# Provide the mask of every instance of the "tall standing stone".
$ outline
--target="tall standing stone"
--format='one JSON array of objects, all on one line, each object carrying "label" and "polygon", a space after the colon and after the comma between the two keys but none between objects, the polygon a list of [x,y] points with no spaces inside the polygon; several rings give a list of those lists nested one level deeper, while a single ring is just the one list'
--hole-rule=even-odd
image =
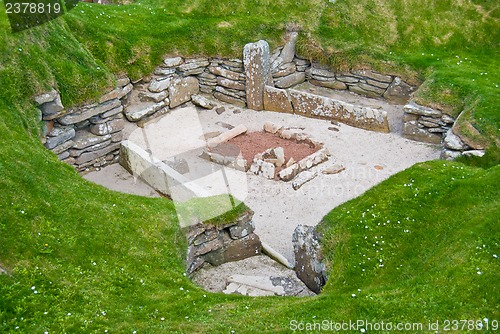
[{"label": "tall standing stone", "polygon": [[243,59],[246,76],[246,96],[248,108],[255,110],[263,110],[264,106],[263,100],[264,94],[264,88],[266,84],[271,84],[272,80],[270,68],[270,57],[269,44],[265,41],[261,40],[257,42],[245,45],[243,55]]}]

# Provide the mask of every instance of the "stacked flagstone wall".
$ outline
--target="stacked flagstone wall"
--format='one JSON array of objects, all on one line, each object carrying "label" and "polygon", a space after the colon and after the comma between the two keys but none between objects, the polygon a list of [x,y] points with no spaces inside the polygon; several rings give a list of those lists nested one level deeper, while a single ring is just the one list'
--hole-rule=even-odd
[{"label": "stacked flagstone wall", "polygon": [[122,112],[128,95],[133,87],[128,78],[117,79],[117,87],[100,98],[98,102],[77,107],[65,108],[62,103],[59,93],[55,90],[35,97],[35,101],[40,109],[44,123],[44,134],[42,141],[46,147],[55,153],[59,159],[73,166],[79,171],[83,171],[89,168],[95,168],[104,166],[108,164],[117,162],[120,143],[122,139],[122,130],[124,126],[124,117]]},{"label": "stacked flagstone wall", "polygon": [[187,273],[191,274],[202,267],[206,263],[217,266],[227,262],[235,261],[261,254],[262,246],[260,239],[254,232],[255,228],[252,218],[254,213],[249,209],[233,221],[221,225],[217,225],[201,223],[189,226],[183,229],[188,241],[188,251],[186,263],[187,267]]}]

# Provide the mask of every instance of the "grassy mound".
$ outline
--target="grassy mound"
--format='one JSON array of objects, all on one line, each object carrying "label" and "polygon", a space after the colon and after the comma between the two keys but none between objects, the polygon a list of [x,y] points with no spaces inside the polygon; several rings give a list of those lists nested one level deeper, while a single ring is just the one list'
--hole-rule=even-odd
[{"label": "grassy mound", "polygon": [[264,37],[277,47],[286,28],[301,29],[300,53],[329,63],[336,68],[368,66],[425,83],[417,94],[419,99],[458,111],[467,110],[466,119],[481,131],[481,139],[493,144],[499,138],[498,99],[498,7],[494,1],[366,1],[232,1],[220,2],[193,0],[189,1],[140,1],[128,6],[102,6],[80,3],[74,10],[56,20],[24,32],[11,35],[4,9],[0,11],[0,248],[0,264],[10,275],[0,275],[0,331],[5,332],[134,332],[289,332],[291,322],[346,321],[360,319],[397,322],[454,319],[499,319],[498,266],[499,166],[482,169],[455,163],[432,162],[418,165],[397,175],[354,200],[332,211],[324,220],[325,244],[331,267],[329,282],[320,296],[313,298],[250,298],[205,293],[184,276],[183,261],[186,246],[171,202],[165,199],[149,199],[112,192],[83,180],[40,144],[38,115],[30,97],[53,86],[60,90],[65,106],[94,99],[107,87],[112,87],[115,74],[126,73],[135,79],[149,73],[165,54],[238,56],[244,44]]}]

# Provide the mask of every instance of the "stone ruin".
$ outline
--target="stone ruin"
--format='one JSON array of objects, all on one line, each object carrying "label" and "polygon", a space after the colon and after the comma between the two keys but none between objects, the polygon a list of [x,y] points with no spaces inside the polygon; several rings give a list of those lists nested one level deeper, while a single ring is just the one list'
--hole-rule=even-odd
[{"label": "stone ruin", "polygon": [[[258,110],[266,110],[336,121],[373,131],[390,132],[386,113],[380,110],[354,105],[330,98],[296,90],[294,86],[306,81],[316,86],[348,91],[369,97],[382,98],[392,102],[404,104],[403,136],[410,139],[444,146],[442,158],[451,159],[461,155],[484,155],[484,147],[459,136],[454,124],[456,119],[445,111],[422,106],[410,99],[415,88],[394,75],[378,73],[371,70],[357,70],[334,72],[321,64],[303,58],[294,51],[298,36],[296,32],[289,32],[286,44],[271,53],[266,41],[247,44],[244,49],[242,59],[226,59],[215,57],[186,58],[178,56],[165,58],[162,64],[149,76],[133,81],[126,77],[117,78],[115,88],[105,94],[97,102],[65,108],[56,89],[33,98],[40,111],[39,119],[45,124],[41,138],[45,146],[56,154],[59,159],[73,166],[80,172],[87,172],[119,161],[119,150],[126,122],[142,123],[165,114],[171,109],[190,101],[204,108],[214,107],[201,94],[207,94],[218,100],[238,106]],[[469,132],[478,132],[470,125]]]},{"label": "stone ruin", "polygon": [[87,172],[117,162],[124,129],[127,122],[142,124],[156,117],[162,116],[170,110],[187,102],[192,102],[200,107],[209,109],[213,107],[202,94],[209,95],[217,100],[237,106],[253,109],[292,113],[303,116],[337,121],[369,130],[385,132],[389,131],[386,112],[380,110],[357,106],[333,99],[295,90],[294,86],[306,81],[318,86],[351,91],[373,97],[383,97],[393,101],[407,100],[414,89],[397,77],[369,71],[332,72],[320,64],[304,59],[295,53],[296,33],[290,33],[286,45],[271,54],[267,42],[261,41],[245,45],[242,59],[226,59],[215,57],[184,58],[179,56],[165,58],[163,62],[151,75],[138,80],[121,77],[116,80],[116,87],[105,94],[96,102],[67,108],[62,104],[60,95],[56,89],[33,98],[40,111],[39,119],[45,124],[41,138],[45,146],[56,154],[59,159],[74,167],[80,172]]},{"label": "stone ruin", "polygon": [[[33,98],[40,111],[39,118],[43,123],[42,143],[60,159],[81,172],[87,172],[120,161],[148,161],[148,152],[133,152],[133,143],[123,142],[123,132],[128,122],[142,124],[188,102],[207,109],[213,108],[206,95],[226,103],[256,110],[266,110],[340,122],[367,130],[382,132],[390,132],[386,111],[358,106],[330,98],[294,89],[296,85],[306,81],[316,86],[348,91],[371,97],[381,98],[404,105],[403,136],[410,139],[444,146],[442,158],[451,159],[461,155],[484,155],[484,148],[461,138],[455,130],[455,118],[443,111],[419,105],[410,98],[415,88],[394,75],[378,73],[371,70],[354,70],[343,72],[333,72],[323,65],[303,58],[294,51],[298,34],[288,33],[285,45],[271,52],[266,41],[247,44],[243,51],[242,59],[226,59],[215,57],[184,58],[179,56],[167,57],[150,76],[133,81],[126,77],[116,79],[116,87],[105,94],[97,102],[66,108],[57,89]],[[252,172],[267,178],[291,181],[295,190],[316,176],[308,169],[328,159],[329,153],[319,142],[295,129],[266,123],[263,130],[286,139],[305,141],[317,148],[317,152],[299,161],[284,161],[280,147],[271,147],[248,162],[237,155],[227,156],[218,155],[210,150],[231,137],[245,132],[244,126],[237,127],[210,141],[204,156],[217,163]],[[194,271],[206,262],[215,264],[238,259],[260,253],[262,245],[253,231],[250,220],[244,220],[222,226],[206,226],[194,225],[185,230],[189,240],[188,272]],[[313,232],[303,230],[294,237],[298,246],[296,252],[297,268],[312,268],[309,274],[297,270],[297,275],[316,277],[307,285],[314,291],[319,291],[326,278],[317,252],[305,244],[315,244],[309,236]],[[189,183],[182,176],[169,174],[171,169],[155,160],[147,167],[160,166],[155,177],[173,178],[179,184]],[[306,265],[302,262],[306,253],[312,254],[314,264]],[[204,194],[193,187],[186,190],[190,196]],[[234,246],[246,248],[235,251]],[[339,167],[333,173],[343,169]],[[276,168],[282,168],[277,174]]]}]

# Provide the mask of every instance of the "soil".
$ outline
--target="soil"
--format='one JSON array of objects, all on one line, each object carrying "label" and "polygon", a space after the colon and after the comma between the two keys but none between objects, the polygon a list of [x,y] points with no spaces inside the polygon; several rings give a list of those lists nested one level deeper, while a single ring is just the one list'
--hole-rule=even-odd
[{"label": "soil", "polygon": [[[246,160],[249,167],[256,154],[262,153],[270,148],[282,147],[284,149],[285,157],[285,162],[288,162],[291,157],[297,162],[319,150],[306,143],[280,138],[277,134],[273,134],[266,132],[248,132],[231,139],[225,143],[219,145],[211,150],[212,152],[227,156],[237,156],[241,151],[242,157]],[[277,173],[280,169],[282,168],[277,168]]]}]

